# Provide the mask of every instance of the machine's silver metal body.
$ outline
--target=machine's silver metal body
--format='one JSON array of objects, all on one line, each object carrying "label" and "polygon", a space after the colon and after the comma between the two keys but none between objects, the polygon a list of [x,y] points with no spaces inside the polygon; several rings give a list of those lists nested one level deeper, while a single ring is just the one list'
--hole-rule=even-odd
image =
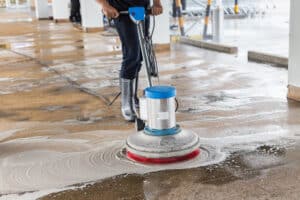
[{"label": "machine's silver metal body", "polygon": [[175,97],[170,98],[166,99],[152,99],[143,97],[140,102],[141,102],[140,107],[140,116],[141,116],[143,120],[147,122],[147,126],[151,129],[162,130],[174,128],[176,125],[176,116],[175,112],[176,108]]},{"label": "machine's silver metal body", "polygon": [[176,126],[176,120],[175,109],[176,111],[175,104],[175,97],[167,99],[153,99],[147,98],[147,103],[148,121],[148,127],[152,129],[163,130],[172,128]]}]

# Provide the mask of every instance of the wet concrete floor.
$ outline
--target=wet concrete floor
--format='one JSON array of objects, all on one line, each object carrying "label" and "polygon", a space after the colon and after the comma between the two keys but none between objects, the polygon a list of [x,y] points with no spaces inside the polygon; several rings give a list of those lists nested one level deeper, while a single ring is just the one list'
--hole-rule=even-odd
[{"label": "wet concrete floor", "polygon": [[[129,162],[122,154],[125,138],[134,131],[133,124],[124,122],[120,114],[120,100],[111,106],[109,104],[118,92],[118,71],[121,58],[118,39],[104,36],[98,33],[81,33],[68,23],[56,24],[49,21],[13,22],[16,16],[1,10],[7,21],[0,23],[0,37],[0,41],[11,42],[12,50],[0,49],[0,199],[172,199],[299,199],[300,191],[299,143],[300,127],[300,103],[286,100],[287,88],[287,70],[266,65],[247,63],[234,56],[217,53],[183,45],[173,44],[170,52],[158,52],[161,83],[175,85],[178,90],[179,109],[177,115],[178,124],[197,133],[201,138],[201,156],[192,161],[166,166],[146,166]],[[141,88],[145,86],[145,80],[143,76]]]},{"label": "wet concrete floor", "polygon": [[[221,43],[239,47],[239,52],[238,56],[242,57],[245,60],[247,60],[247,51],[256,51],[274,54],[281,56],[288,57],[289,45],[289,34],[290,0],[283,1],[279,0],[265,1],[260,0],[254,1],[239,1],[240,8],[247,8],[251,11],[249,15],[246,19],[227,19],[224,21],[222,33],[224,34]],[[187,17],[185,24],[185,28],[188,35],[200,35],[203,31],[203,23],[198,23],[202,20],[199,17],[192,20]],[[225,6],[233,5],[229,0]],[[212,31],[212,26],[209,26],[209,35]],[[196,25],[194,25],[195,21],[199,21]]]}]

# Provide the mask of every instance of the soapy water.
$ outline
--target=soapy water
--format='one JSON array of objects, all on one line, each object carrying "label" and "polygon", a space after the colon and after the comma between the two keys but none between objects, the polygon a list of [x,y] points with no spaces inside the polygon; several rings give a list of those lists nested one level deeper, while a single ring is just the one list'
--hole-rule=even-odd
[{"label": "soapy water", "polygon": [[[110,141],[93,144],[88,144],[83,140],[48,139],[39,137],[23,140],[21,139],[5,143],[0,146],[0,149],[6,149],[9,153],[1,154],[2,158],[0,162],[2,168],[0,173],[2,178],[0,181],[1,194],[25,192],[54,188],[59,188],[78,183],[93,181],[110,177],[125,173],[145,173],[155,171],[170,169],[178,169],[198,167],[215,163],[223,160],[225,156],[216,149],[206,145],[201,148],[201,155],[194,159],[186,162],[168,165],[145,165],[137,163],[127,159],[123,153],[125,142],[121,140]],[[14,149],[19,153],[13,153]]]},{"label": "soapy water", "polygon": [[81,134],[77,134],[74,138],[62,138],[38,137],[22,139],[17,139],[6,142],[0,144],[0,199],[34,199],[50,193],[66,190],[71,188],[78,189],[79,187],[74,184],[91,183],[104,179],[123,174],[142,174],[164,170],[179,169],[188,169],[213,165],[222,162],[233,152],[237,149],[254,149],[264,143],[274,144],[286,146],[290,145],[290,140],[285,140],[286,132],[282,131],[274,133],[267,133],[265,138],[255,134],[243,136],[235,136],[215,138],[201,138],[200,151],[200,155],[194,159],[183,162],[165,165],[146,165],[134,162],[126,158],[124,152],[125,138],[131,133],[106,131],[100,132],[98,131]]}]

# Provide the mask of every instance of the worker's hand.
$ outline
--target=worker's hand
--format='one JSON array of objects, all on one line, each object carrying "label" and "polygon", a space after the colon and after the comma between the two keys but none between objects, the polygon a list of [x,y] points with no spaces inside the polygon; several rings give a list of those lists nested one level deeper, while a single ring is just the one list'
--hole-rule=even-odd
[{"label": "worker's hand", "polygon": [[163,8],[160,2],[158,1],[154,1],[154,3],[151,10],[152,15],[157,16],[155,15],[159,15],[163,13]]},{"label": "worker's hand", "polygon": [[115,18],[119,17],[119,13],[115,8],[108,4],[104,4],[102,7],[103,12],[106,17],[109,18]]}]

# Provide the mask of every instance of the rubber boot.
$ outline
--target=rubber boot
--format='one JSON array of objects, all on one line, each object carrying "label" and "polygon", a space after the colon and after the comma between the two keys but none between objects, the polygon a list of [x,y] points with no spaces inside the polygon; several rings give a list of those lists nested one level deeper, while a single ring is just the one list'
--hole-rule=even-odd
[{"label": "rubber boot", "polygon": [[121,104],[121,108],[122,114],[125,120],[130,122],[134,122],[136,118],[136,116],[133,105],[133,84],[134,80],[120,78],[121,99],[122,103]]}]

